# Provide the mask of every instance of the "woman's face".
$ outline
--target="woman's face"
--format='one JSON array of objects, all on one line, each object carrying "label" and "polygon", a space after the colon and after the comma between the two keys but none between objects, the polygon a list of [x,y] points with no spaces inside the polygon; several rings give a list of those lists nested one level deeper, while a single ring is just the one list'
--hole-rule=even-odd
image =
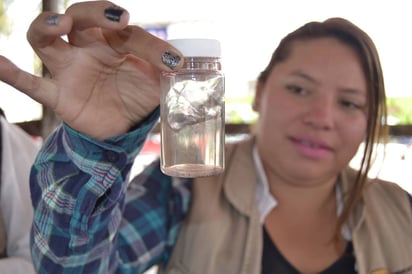
[{"label": "woman's face", "polygon": [[260,114],[257,126],[257,142],[260,155],[266,172],[270,178],[276,178],[296,184],[318,184],[335,180],[337,175],[351,160],[365,136],[366,130],[368,106],[367,95],[367,85],[361,65],[354,50],[333,38],[319,38],[310,40],[297,41],[293,43],[289,57],[284,61],[275,65],[266,83],[258,84],[254,107]]}]

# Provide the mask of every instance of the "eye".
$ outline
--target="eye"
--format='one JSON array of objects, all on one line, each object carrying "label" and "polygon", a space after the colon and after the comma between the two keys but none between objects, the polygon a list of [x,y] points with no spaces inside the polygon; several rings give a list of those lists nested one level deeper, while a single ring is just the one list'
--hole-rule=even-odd
[{"label": "eye", "polygon": [[288,85],[287,84],[286,89],[292,93],[296,94],[300,95],[298,94],[304,95],[308,93],[308,91],[302,87],[297,85],[294,85],[290,84],[292,85]]},{"label": "eye", "polygon": [[364,108],[364,104],[353,101],[352,100],[342,99],[340,102],[340,103],[344,108],[356,110],[363,110]]}]

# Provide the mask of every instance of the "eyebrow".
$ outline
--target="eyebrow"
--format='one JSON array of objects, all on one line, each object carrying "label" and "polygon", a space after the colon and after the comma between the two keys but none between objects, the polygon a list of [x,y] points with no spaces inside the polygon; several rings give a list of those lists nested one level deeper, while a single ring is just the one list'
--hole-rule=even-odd
[{"label": "eyebrow", "polygon": [[[301,71],[295,71],[290,74],[290,75],[302,78],[308,81],[316,84],[318,81],[309,75]],[[343,88],[339,88],[339,90],[344,92],[349,93],[356,95],[360,95],[362,96],[367,95],[367,94],[366,90],[365,92],[361,90],[354,88],[349,88],[345,87]]]},{"label": "eyebrow", "polygon": [[316,83],[317,81],[313,78],[307,74],[300,71],[296,71],[291,73],[291,76],[295,76],[306,79],[307,80],[311,82]]}]

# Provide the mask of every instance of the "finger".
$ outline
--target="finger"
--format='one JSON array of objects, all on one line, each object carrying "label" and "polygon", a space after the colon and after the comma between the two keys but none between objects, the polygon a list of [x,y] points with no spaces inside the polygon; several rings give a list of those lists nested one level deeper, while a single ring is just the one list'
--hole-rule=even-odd
[{"label": "finger", "polygon": [[31,24],[27,33],[27,39],[30,44],[41,60],[42,60],[43,64],[51,70],[58,64],[62,63],[64,59],[66,59],[68,54],[70,53],[71,47],[62,37],[64,35],[70,32],[73,22],[70,16],[61,15],[51,12],[44,12],[37,17]]},{"label": "finger", "polygon": [[105,31],[103,32],[106,39],[113,49],[122,54],[132,54],[145,60],[154,65],[163,71],[177,70],[182,66],[183,60],[183,54],[175,48],[165,41],[151,34],[145,30],[137,26],[128,26],[123,30],[115,32],[111,31]]},{"label": "finger", "polygon": [[13,63],[8,59],[0,55],[0,80],[10,85],[24,93],[36,101],[44,105],[54,109],[57,100],[57,96],[56,87],[50,79],[38,77],[20,69]]},{"label": "finger", "polygon": [[32,23],[27,33],[27,38],[34,50],[40,57],[47,67],[51,66],[67,58],[67,53],[73,47],[60,37],[66,35],[73,36],[78,41],[83,41],[81,37],[86,36],[86,41],[96,39],[96,36],[90,35],[90,32],[76,35],[76,30],[79,31],[88,28],[95,29],[100,27],[104,28],[117,30],[122,29],[126,26],[129,18],[127,11],[116,6],[110,2],[106,1],[93,1],[89,2],[83,2],[72,5],[65,14],[57,14],[50,12],[45,12],[39,15]]},{"label": "finger", "polygon": [[30,44],[35,50],[43,48],[48,46],[58,41],[62,42],[61,36],[69,33],[72,27],[73,22],[70,16],[61,15],[51,12],[43,12],[31,23],[26,35],[27,39]]},{"label": "finger", "polygon": [[[107,41],[115,51],[121,54],[132,54],[145,60],[162,70],[171,70],[178,69],[181,65],[182,57],[181,53],[172,46],[141,28],[136,26],[127,26],[130,15],[127,11],[119,7],[108,1],[95,1],[91,2],[82,2],[72,5],[65,13],[73,17],[74,29],[81,31],[82,30],[98,26],[101,27]],[[71,41],[77,45],[88,40],[84,35],[76,33],[77,37],[71,35]]]},{"label": "finger", "polygon": [[84,2],[81,2],[74,4],[67,9],[65,14],[70,15],[73,19],[74,24],[73,27],[74,30],[83,30],[88,28],[99,27],[103,29],[119,30],[125,28],[128,24],[130,16],[128,11],[108,1],[88,1]]}]

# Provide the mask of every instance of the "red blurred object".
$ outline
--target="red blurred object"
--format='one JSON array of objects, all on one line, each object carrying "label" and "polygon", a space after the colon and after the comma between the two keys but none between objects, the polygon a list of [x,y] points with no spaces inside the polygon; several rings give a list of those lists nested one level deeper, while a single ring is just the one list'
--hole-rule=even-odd
[{"label": "red blurred object", "polygon": [[153,154],[160,155],[160,148],[161,150],[160,140],[158,136],[154,135],[154,136],[149,137],[146,141],[141,151],[142,154]]}]

